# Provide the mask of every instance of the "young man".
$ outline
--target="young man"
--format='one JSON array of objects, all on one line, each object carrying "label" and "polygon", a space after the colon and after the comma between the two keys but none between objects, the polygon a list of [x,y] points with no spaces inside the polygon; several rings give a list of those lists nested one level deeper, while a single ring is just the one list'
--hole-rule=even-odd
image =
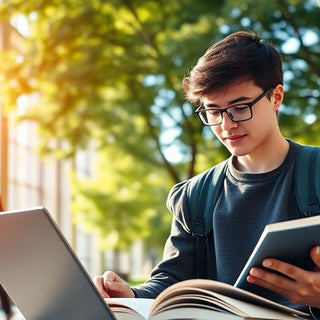
[{"label": "young man", "polygon": [[[278,126],[277,114],[284,97],[282,66],[281,57],[274,47],[251,32],[239,32],[232,34],[209,48],[184,80],[184,89],[190,103],[200,103],[196,112],[203,124],[209,126],[214,134],[231,153],[222,190],[214,210],[213,217],[214,240],[211,233],[206,242],[207,264],[207,278],[233,284],[243,267],[266,224],[286,220],[302,218],[296,202],[293,183],[295,160],[300,145],[283,137]],[[151,278],[143,285],[132,288],[113,272],[109,271],[94,280],[97,287],[104,297],[155,297],[167,287],[179,281],[197,277],[195,260],[196,240],[190,232],[183,196],[186,181],[173,187],[168,198],[168,206],[174,217],[170,236],[167,241],[162,262],[152,271]],[[311,249],[310,254],[318,269],[310,272],[274,259],[266,259],[263,263],[265,269],[253,268],[246,280],[277,293],[283,297],[279,302],[308,312],[308,307],[320,308],[320,246]],[[270,273],[268,269],[277,271],[281,274]]]}]

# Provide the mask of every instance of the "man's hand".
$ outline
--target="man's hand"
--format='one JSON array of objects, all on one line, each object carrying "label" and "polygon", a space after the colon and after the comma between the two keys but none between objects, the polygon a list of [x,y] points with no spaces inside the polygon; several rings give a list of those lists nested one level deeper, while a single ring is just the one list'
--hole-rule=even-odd
[{"label": "man's hand", "polygon": [[312,271],[307,271],[287,263],[274,259],[270,258],[263,260],[263,266],[268,269],[277,271],[288,277],[286,277],[267,271],[267,270],[255,267],[251,269],[247,279],[248,282],[258,285],[273,291],[285,297],[294,304],[301,304],[317,308],[320,308],[320,246],[316,246],[311,250],[310,255],[316,266],[316,270]]},{"label": "man's hand", "polygon": [[98,276],[93,279],[93,281],[98,290],[101,294],[103,298],[118,297],[134,298],[135,297],[134,293],[127,282],[126,282],[115,273],[111,271],[106,271],[102,276]]}]

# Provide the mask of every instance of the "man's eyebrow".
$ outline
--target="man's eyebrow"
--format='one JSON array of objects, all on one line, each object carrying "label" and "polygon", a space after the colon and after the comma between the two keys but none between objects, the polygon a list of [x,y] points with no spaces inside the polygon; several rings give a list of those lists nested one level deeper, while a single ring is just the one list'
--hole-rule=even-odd
[{"label": "man's eyebrow", "polygon": [[[230,101],[229,101],[227,105],[231,105],[241,102],[246,101],[253,98],[245,96],[240,96],[242,97],[239,97]],[[206,107],[216,108],[220,108],[222,107],[214,103],[210,103],[206,104],[204,103],[202,104]]]},{"label": "man's eyebrow", "polygon": [[240,97],[235,99],[228,102],[228,105],[233,104],[240,102],[245,101],[249,99],[253,99],[251,97],[243,96]]}]

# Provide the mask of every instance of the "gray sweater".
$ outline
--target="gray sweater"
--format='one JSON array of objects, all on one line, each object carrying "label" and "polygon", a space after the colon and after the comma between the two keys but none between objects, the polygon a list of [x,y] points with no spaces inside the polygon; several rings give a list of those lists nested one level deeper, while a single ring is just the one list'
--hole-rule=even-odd
[{"label": "gray sweater", "polygon": [[[266,224],[281,221],[302,218],[295,199],[294,186],[294,173],[295,159],[300,146],[289,139],[290,145],[289,151],[284,161],[279,167],[272,171],[260,174],[250,174],[237,171],[233,165],[233,156],[228,161],[228,166],[222,191],[216,205],[213,215],[213,231],[206,239],[207,269],[207,278],[233,284],[245,264]],[[169,209],[173,215],[171,233],[165,245],[163,259],[151,273],[151,278],[145,283],[133,289],[137,297],[143,297],[154,298],[167,287],[177,282],[188,279],[196,278],[196,239],[191,233],[190,223],[188,215],[188,207],[184,194],[185,183],[180,183],[172,188],[167,203]],[[279,296],[278,302],[291,307],[308,312],[308,307],[293,305]]]}]

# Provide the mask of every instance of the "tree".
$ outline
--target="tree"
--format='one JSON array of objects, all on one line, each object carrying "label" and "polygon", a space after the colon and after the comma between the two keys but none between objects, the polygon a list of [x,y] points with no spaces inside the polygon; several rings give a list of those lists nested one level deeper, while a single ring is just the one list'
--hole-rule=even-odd
[{"label": "tree", "polygon": [[[319,54],[320,50],[319,29],[320,10],[315,0],[271,0],[267,2],[260,0],[193,1],[135,0],[86,1],[82,0],[63,1],[9,0],[0,4],[0,12],[3,19],[8,19],[18,13],[25,15],[30,21],[32,33],[27,40],[26,52],[19,56],[12,55],[1,58],[0,66],[3,71],[1,92],[10,107],[14,107],[19,96],[33,92],[41,92],[42,100],[21,118],[39,122],[42,152],[57,152],[54,141],[63,141],[60,154],[71,157],[77,149],[85,146],[89,140],[95,140],[104,162],[112,158],[114,172],[121,172],[125,164],[121,161],[126,154],[132,156],[130,173],[139,165],[139,175],[122,176],[115,184],[122,188],[134,185],[134,181],[144,181],[150,202],[146,199],[138,203],[139,195],[135,194],[136,204],[142,205],[141,212],[148,212],[147,208],[163,208],[151,220],[164,215],[165,192],[171,184],[185,179],[225,158],[227,154],[217,141],[213,140],[208,128],[203,128],[193,114],[193,106],[185,102],[181,86],[183,77],[209,45],[231,32],[241,29],[252,29],[277,44],[284,58],[285,86],[289,89],[279,119],[284,134],[303,142],[319,143],[319,99]],[[88,200],[82,209],[78,206],[77,212],[94,212],[93,216],[87,215],[88,221],[100,221],[91,225],[103,227],[103,222],[110,219],[110,208],[131,214],[117,196],[117,190],[104,190],[102,181],[97,179],[94,186],[85,189],[81,183],[76,190]],[[150,173],[155,173],[161,183],[155,187],[162,196],[153,198],[154,187],[148,179]],[[111,171],[103,165],[97,175],[111,177]],[[126,205],[135,206],[130,198]],[[136,217],[140,217],[138,210],[134,209]],[[95,206],[95,211],[85,209]],[[295,46],[289,46],[294,41]]]},{"label": "tree", "polygon": [[[94,178],[89,179],[83,179],[73,176],[73,184],[75,200],[73,206],[73,211],[77,212],[76,221],[85,224],[90,228],[93,226],[100,229],[102,247],[120,248],[125,249],[138,237],[142,235],[148,235],[154,231],[145,228],[146,222],[157,213],[154,204],[162,202],[166,192],[163,187],[168,179],[165,170],[161,169],[154,172],[146,167],[145,163],[137,163],[135,159],[131,154],[125,153],[114,146],[107,146],[100,154],[96,162],[96,166],[98,175]],[[121,158],[121,165],[110,156],[111,153],[116,159]],[[108,222],[106,223],[105,211],[106,207],[108,214]],[[90,224],[87,223],[87,215],[90,215]],[[109,170],[103,170],[105,166]],[[126,179],[126,183],[122,182]]]},{"label": "tree", "polygon": [[[159,245],[168,234],[169,214],[159,214],[163,209],[167,190],[163,187],[167,185],[168,175],[163,168],[153,172],[152,166],[137,162],[132,154],[127,153],[113,145],[109,145],[99,152],[95,165],[97,175],[93,178],[80,178],[73,175],[72,183],[74,199],[72,209],[74,216],[74,222],[85,226],[88,231],[97,230],[99,237],[101,249],[114,249],[115,254],[113,269],[120,271],[119,250],[127,250],[135,240],[150,237],[151,241],[146,242],[146,249],[159,250]],[[121,161],[114,161],[114,159],[121,159]]]},{"label": "tree", "polygon": [[[198,143],[201,138],[201,126],[195,118],[190,118],[191,106],[186,104],[180,87],[183,74],[182,63],[192,64],[201,44],[195,34],[207,34],[210,27],[209,18],[199,21],[192,14],[206,12],[208,5],[194,3],[189,1],[179,4],[167,1],[109,1],[81,2],[47,1],[39,4],[32,1],[13,4],[9,1],[2,6],[8,13],[7,17],[17,12],[27,15],[31,21],[33,32],[27,42],[30,46],[16,64],[12,61],[9,68],[2,64],[6,78],[14,75],[15,84],[3,82],[3,89],[6,93],[8,103],[13,108],[19,95],[34,92],[41,92],[43,98],[22,118],[39,122],[42,141],[41,152],[57,152],[55,140],[61,141],[63,156],[71,156],[77,148],[87,145],[88,139],[96,139],[99,150],[120,150],[112,153],[112,160],[117,166],[116,170],[121,171],[123,154],[131,154],[135,160],[133,168],[139,163],[144,171],[136,180],[155,172],[166,177],[158,188],[161,199],[148,194],[153,200],[148,208],[162,207],[160,214],[165,212],[163,189],[187,176],[193,175],[195,171]],[[95,213],[104,216],[104,221],[112,219],[111,208],[122,211],[116,192],[100,188],[104,185],[96,181],[87,191],[80,187],[76,189],[97,208]],[[187,44],[195,50],[180,51],[180,44]],[[122,187],[130,185],[130,181],[122,179]],[[111,171],[105,166],[106,173],[100,172],[102,177]],[[123,239],[131,232],[122,231]],[[219,5],[211,3],[210,8],[215,9]],[[81,212],[94,212],[84,207]],[[93,214],[87,220],[96,221]],[[148,184],[146,188],[150,190],[155,189]],[[163,168],[167,170],[168,174],[163,174]],[[99,223],[104,235],[103,224]],[[85,217],[79,213],[79,220]],[[159,223],[159,215],[154,218]],[[207,45],[203,42],[201,50]],[[141,212],[147,211],[143,206]],[[202,166],[206,162],[203,157]]]}]

